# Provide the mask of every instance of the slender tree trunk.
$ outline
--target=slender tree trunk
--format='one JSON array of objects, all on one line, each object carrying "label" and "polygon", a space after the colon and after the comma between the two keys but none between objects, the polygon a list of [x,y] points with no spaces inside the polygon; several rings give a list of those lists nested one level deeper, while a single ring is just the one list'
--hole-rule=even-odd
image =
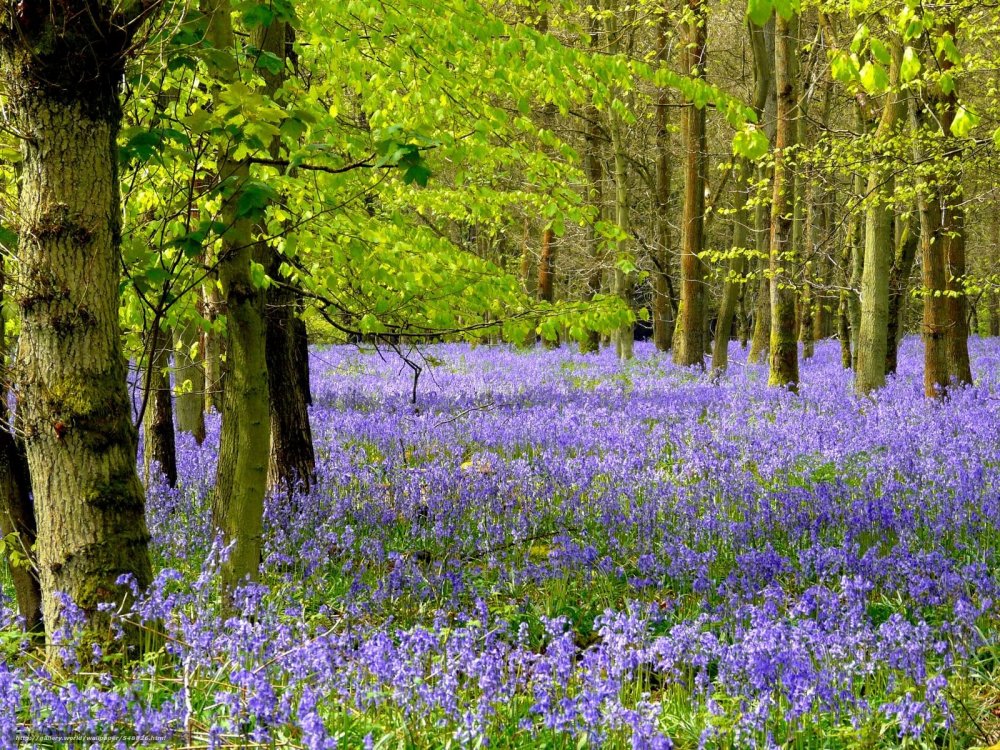
[{"label": "slender tree trunk", "polygon": [[[673,360],[676,364],[684,366],[699,365],[704,367],[705,337],[705,289],[703,263],[699,256],[704,248],[705,185],[707,165],[706,130],[705,108],[690,104],[684,108],[683,126],[685,153],[683,224],[681,259],[681,298]],[[684,72],[701,82],[705,80],[707,21],[703,0],[688,0],[688,8],[691,15],[687,30],[688,42],[684,55]]]},{"label": "slender tree trunk", "polygon": [[197,328],[193,322],[188,322],[175,330],[174,345],[175,371],[175,397],[177,424],[179,430],[193,435],[198,445],[202,444],[206,436],[204,415],[205,401],[205,375],[201,354],[201,345],[198,334]]},{"label": "slender tree trunk", "polygon": [[[95,4],[84,17],[57,5],[39,16],[38,25],[13,31],[0,27],[0,63],[16,127],[31,137],[19,140],[23,167],[20,191],[20,286],[17,300],[21,316],[18,400],[34,500],[38,534],[37,550],[44,621],[52,660],[60,661],[51,637],[69,623],[60,593],[82,608],[86,625],[94,634],[111,633],[109,610],[130,607],[130,588],[118,581],[130,575],[142,589],[152,580],[142,486],[136,470],[136,432],[131,420],[118,314],[121,225],[117,137],[122,117],[118,91],[128,36],[113,23],[108,7]],[[138,631],[128,628],[125,642],[139,646]],[[92,49],[104,50],[107,56],[94,59]]]},{"label": "slender tree trunk", "polygon": [[170,348],[169,333],[154,329],[150,334],[152,340],[150,350],[151,362],[143,367],[146,407],[143,416],[145,473],[148,482],[153,465],[157,465],[170,487],[175,487],[177,480],[177,467],[172,402],[168,373]]},{"label": "slender tree trunk", "polygon": [[[616,212],[616,221],[620,230],[627,236],[630,231],[630,220],[627,184],[627,163],[622,134],[615,126],[614,150],[616,198],[615,202]],[[628,360],[633,358],[634,334],[632,323],[620,328],[616,334],[616,344],[618,357],[623,360]],[[615,284],[617,293],[631,308],[633,285],[633,274],[615,268]],[[624,255],[626,251],[625,241],[619,243],[619,255]]]},{"label": "slender tree trunk", "polygon": [[[652,275],[652,308],[654,345],[659,352],[669,351],[671,345],[670,314],[670,303],[668,277],[670,270],[671,240],[669,219],[670,213],[671,169],[668,107],[669,103],[668,88],[663,87],[659,90],[656,108],[656,184],[655,188],[657,240]],[[672,29],[669,4],[665,1],[660,13],[658,24],[658,59],[662,65],[667,63],[669,46],[668,42]]]},{"label": "slender tree trunk", "polygon": [[1000,336],[1000,299],[995,291],[990,291],[987,297],[989,329],[989,335],[992,337]]},{"label": "slender tree trunk", "polygon": [[[923,306],[922,336],[924,343],[924,389],[926,397],[935,398],[945,395],[948,384],[948,362],[946,342],[947,312],[945,308],[946,272],[945,248],[942,235],[941,211],[937,190],[927,182],[926,177],[918,181],[917,190],[920,230]],[[922,103],[915,101],[911,117],[914,132],[918,137],[938,128],[933,114],[927,111]],[[914,148],[916,161],[921,161],[923,157],[918,141]]]},{"label": "slender tree trunk", "polygon": [[755,211],[755,221],[756,249],[759,260],[758,267],[757,290],[754,309],[754,325],[748,358],[753,363],[763,363],[768,352],[771,328],[770,287],[768,258],[769,250],[769,203],[759,202]]},{"label": "slender tree trunk", "polygon": [[[604,176],[601,155],[600,126],[598,111],[592,107],[589,111],[590,124],[586,133],[584,160],[586,172],[589,179],[589,199],[594,207],[596,214],[595,222],[587,226],[588,257],[592,264],[588,277],[588,299],[592,300],[601,290],[605,260],[596,223],[605,214],[603,192]],[[589,330],[580,344],[581,353],[599,353],[601,338],[599,331]],[[598,23],[595,18],[591,23],[591,33],[592,45],[596,45],[598,37]]]},{"label": "slender tree trunk", "polygon": [[771,327],[769,384],[796,390],[798,382],[798,350],[795,326],[795,295],[790,283],[790,268],[794,262],[792,239],[794,219],[790,194],[794,186],[790,162],[798,131],[797,46],[798,18],[786,20],[779,15],[776,21],[775,59],[777,100],[777,124],[771,217],[770,272]]},{"label": "slender tree trunk", "polygon": [[[228,597],[233,587],[246,578],[256,580],[261,560],[261,541],[264,497],[266,489],[270,440],[270,401],[265,349],[264,290],[255,285],[251,276],[251,262],[263,262],[260,243],[253,242],[253,221],[236,213],[240,191],[250,175],[246,162],[235,162],[225,148],[217,157],[219,181],[232,185],[233,190],[223,202],[223,222],[229,227],[222,241],[222,258],[218,266],[219,280],[226,307],[227,325],[227,369],[223,400],[223,418],[216,483],[212,511],[214,526],[230,549],[222,570],[223,587]],[[207,41],[217,50],[230,50],[235,46],[228,0],[203,0],[202,9],[208,19]]]},{"label": "slender tree trunk", "polygon": [[[859,331],[861,323],[861,306],[860,293],[865,260],[863,239],[864,225],[861,212],[856,211],[849,224],[850,260],[851,274],[847,299],[848,312],[852,345],[851,367],[857,369]],[[860,200],[863,194],[864,186],[860,170],[853,175],[853,195]]]},{"label": "slender tree trunk", "polygon": [[915,213],[906,215],[896,215],[896,251],[889,282],[889,325],[887,344],[886,373],[896,373],[898,364],[898,347],[900,342],[908,285],[919,242],[919,227],[917,215]]},{"label": "slender tree trunk", "polygon": [[202,334],[202,344],[205,382],[204,397],[204,409],[221,413],[222,409],[225,375],[225,366],[223,359],[225,344],[224,335],[218,331],[219,319],[224,310],[224,303],[218,287],[218,277],[216,272],[211,272],[203,283],[201,304],[203,316],[212,324],[212,329]]},{"label": "slender tree trunk", "polygon": [[[0,381],[0,536],[8,541],[5,554],[19,612],[23,619],[26,632],[43,635],[41,591],[37,573],[37,561],[34,548],[37,533],[34,509],[30,493],[30,479],[23,445],[16,440],[9,424],[11,416],[7,407],[7,384]],[[4,330],[3,300],[6,277],[3,260],[0,258],[0,363],[7,367],[7,342]]]},{"label": "slender tree trunk", "polygon": [[[265,346],[269,394],[281,394],[279,398],[271,398],[269,411],[270,433],[270,446],[267,483],[269,488],[279,489],[290,495],[296,487],[308,492],[315,477],[315,456],[307,406],[311,403],[308,364],[308,339],[305,324],[298,314],[299,300],[296,290],[281,278],[280,269],[283,259],[267,240],[262,239],[257,242],[257,255],[267,259],[268,275],[279,282],[266,291]],[[263,93],[274,99],[284,83],[289,39],[287,23],[275,18],[272,23],[254,28],[252,45],[282,62],[281,70],[261,69],[264,82]],[[280,140],[276,135],[270,145],[271,157],[277,159],[280,155]],[[262,225],[255,230],[260,237],[267,234],[266,227]],[[474,237],[470,244],[475,245],[477,241]]]},{"label": "slender tree trunk", "polygon": [[[730,271],[724,285],[717,321],[712,360],[712,371],[725,371],[728,366],[728,346],[737,305],[745,294],[747,283],[745,277],[748,264],[748,254],[747,250],[749,213],[747,206],[750,198],[752,168],[748,160],[741,159],[737,168],[738,179],[737,208],[734,218],[733,247],[734,256],[730,263]],[[754,89],[752,106],[759,119],[763,119],[763,113],[772,94],[773,51],[768,43],[768,30],[750,24],[749,31],[754,68]]]}]

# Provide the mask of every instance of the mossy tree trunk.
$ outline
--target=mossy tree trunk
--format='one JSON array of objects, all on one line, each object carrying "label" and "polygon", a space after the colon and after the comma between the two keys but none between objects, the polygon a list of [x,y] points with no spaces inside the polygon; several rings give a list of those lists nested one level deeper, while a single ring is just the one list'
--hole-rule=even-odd
[{"label": "mossy tree trunk", "polygon": [[[601,291],[605,260],[600,237],[596,225],[597,220],[603,219],[605,211],[603,191],[604,171],[601,156],[601,138],[599,116],[596,108],[590,108],[588,117],[590,121],[585,138],[584,164],[589,183],[589,199],[596,211],[596,219],[587,228],[588,255],[591,266],[588,276],[587,295],[591,301]],[[579,345],[582,353],[599,353],[601,337],[597,330],[589,330]],[[591,44],[596,44],[599,37],[597,19],[591,19]]]},{"label": "mossy tree trunk", "polygon": [[[129,608],[130,587],[117,582],[124,576],[133,578],[141,590],[152,578],[142,486],[136,469],[137,434],[131,420],[118,314],[121,229],[117,137],[122,117],[119,89],[137,6],[94,2],[81,14],[65,4],[47,5],[32,16],[0,21],[0,63],[16,127],[32,137],[19,140],[23,167],[19,198],[20,286],[17,299],[22,319],[18,367],[18,400],[33,494],[38,535],[37,556],[45,630],[50,639],[50,657],[59,660],[50,638],[68,623],[61,593],[82,609],[89,629],[98,638],[109,637],[111,614],[100,604]],[[139,646],[138,630],[128,628],[125,642]]]}]

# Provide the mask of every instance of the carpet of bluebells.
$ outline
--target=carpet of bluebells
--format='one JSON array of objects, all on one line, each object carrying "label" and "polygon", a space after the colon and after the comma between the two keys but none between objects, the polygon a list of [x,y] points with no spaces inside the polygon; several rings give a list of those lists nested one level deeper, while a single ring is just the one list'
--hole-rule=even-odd
[{"label": "carpet of bluebells", "polygon": [[823,343],[803,366],[800,395],[766,387],[766,367],[750,365],[734,343],[730,374],[714,380],[697,371],[679,369],[644,344],[627,365],[612,356],[448,345],[427,347],[417,404],[410,404],[411,374],[391,355],[341,346],[312,352],[312,416],[320,473],[312,494],[269,498],[261,584],[241,591],[239,616],[220,616],[217,565],[208,512],[219,425],[213,414],[205,445],[179,435],[180,486],[174,491],[152,482],[148,510],[159,574],[132,618],[161,634],[162,649],[142,661],[103,667],[120,655],[65,646],[74,674],[50,674],[18,634],[11,599],[0,597],[0,746],[57,747],[45,734],[145,736],[90,746],[338,748],[514,747],[525,748],[792,748],[989,747],[1000,740],[1000,590],[1000,340],[972,342],[978,383],[937,404],[922,398],[920,342],[904,342],[899,376],[872,400],[854,397],[835,342]]}]

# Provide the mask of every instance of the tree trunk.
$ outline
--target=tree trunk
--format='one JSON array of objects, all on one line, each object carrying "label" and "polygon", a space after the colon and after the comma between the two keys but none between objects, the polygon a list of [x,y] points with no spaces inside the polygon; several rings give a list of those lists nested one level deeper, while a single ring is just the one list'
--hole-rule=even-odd
[{"label": "tree trunk", "polygon": [[[668,110],[669,96],[667,87],[660,87],[656,108],[656,181],[655,190],[656,212],[656,244],[652,275],[652,309],[654,345],[659,352],[669,351],[671,344],[670,314],[671,308],[668,286],[668,276],[670,270],[671,241],[669,220],[670,212],[671,173],[669,122]],[[669,5],[665,0],[658,19],[658,43],[657,58],[662,66],[668,64],[669,40],[673,28]]]},{"label": "tree trunk", "polygon": [[222,409],[225,375],[225,365],[223,361],[225,342],[223,333],[217,330],[219,317],[223,313],[224,305],[218,286],[218,272],[211,272],[203,283],[201,304],[203,316],[212,324],[212,328],[202,334],[202,347],[204,354],[204,375],[205,379],[204,400],[204,409],[221,413]]},{"label": "tree trunk", "polygon": [[[281,393],[281,398],[271,399],[270,416],[271,445],[268,475],[268,487],[281,489],[288,493],[297,487],[308,493],[315,475],[315,456],[307,406],[311,403],[308,364],[308,342],[305,323],[296,313],[296,302],[294,293],[286,288],[276,286],[268,290],[266,347],[267,365],[270,393]],[[272,276],[277,277],[277,268],[272,268]]]},{"label": "tree trunk", "polygon": [[[851,274],[847,299],[847,305],[852,347],[851,366],[856,370],[857,366],[859,333],[861,322],[861,307],[860,294],[865,259],[863,238],[864,226],[861,213],[856,211],[849,225],[850,260]],[[861,172],[856,172],[853,177],[854,195],[859,201],[862,197],[864,187]]]},{"label": "tree trunk", "polygon": [[[869,200],[865,221],[865,253],[861,292],[861,318],[857,346],[858,352],[855,379],[855,391],[860,394],[867,394],[884,386],[887,365],[890,307],[890,272],[894,255],[894,214],[892,202],[895,190],[895,180],[889,153],[877,154],[869,173],[867,193]],[[898,92],[899,70],[903,52],[901,43],[893,44],[889,88],[873,142],[876,148],[881,148],[895,136],[898,125],[906,114],[905,101]]]},{"label": "tree trunk", "polygon": [[794,219],[790,193],[794,186],[793,174],[790,170],[790,150],[794,149],[798,132],[797,55],[798,18],[786,20],[779,15],[776,21],[775,59],[777,100],[777,124],[771,217],[770,272],[771,327],[769,384],[796,390],[798,382],[798,350],[795,326],[795,294],[791,284],[789,269],[794,261],[792,239]]},{"label": "tree trunk", "polygon": [[[617,125],[613,129],[616,197],[615,201],[616,213],[616,221],[620,230],[627,236],[630,231],[630,221],[627,185],[627,163],[623,138]],[[618,329],[615,339],[618,357],[623,360],[628,360],[633,358],[634,335],[633,324],[628,324]],[[615,291],[631,308],[634,274],[615,268]],[[625,240],[619,242],[619,256],[624,256],[626,252]]]},{"label": "tree trunk", "polygon": [[[596,108],[590,108],[589,113],[590,124],[586,133],[584,159],[586,173],[589,179],[589,193],[588,197],[595,209],[595,220],[587,228],[588,256],[592,266],[588,275],[587,294],[590,301],[601,291],[605,260],[596,223],[604,216],[603,181],[604,177],[601,156],[599,115]],[[599,353],[601,338],[599,331],[589,329],[581,342],[580,349],[582,353]],[[596,45],[598,38],[598,23],[596,19],[591,20],[591,35],[592,45]]]},{"label": "tree trunk", "polygon": [[[681,297],[673,361],[680,366],[698,365],[704,367],[705,337],[705,291],[703,261],[698,257],[704,248],[705,185],[707,165],[706,132],[706,109],[690,104],[684,108],[683,127],[685,154],[683,222],[681,257]],[[705,81],[707,19],[703,0],[688,0],[688,7],[691,17],[687,27],[688,43],[684,52],[684,72],[700,83]]]},{"label": "tree trunk", "polygon": [[[241,189],[250,175],[247,163],[234,161],[226,148],[217,157],[219,181],[233,187],[222,204],[223,222],[229,229],[223,237],[218,273],[227,316],[226,379],[223,396],[222,425],[216,483],[212,511],[214,526],[230,549],[222,570],[224,596],[228,599],[234,586],[247,578],[256,580],[260,566],[263,504],[266,489],[270,440],[269,390],[265,350],[264,291],[253,282],[250,263],[263,261],[260,244],[253,242],[253,221],[237,214],[237,204]],[[208,19],[207,41],[217,50],[231,50],[234,46],[230,6],[227,0],[203,0],[202,9]],[[223,78],[227,71],[217,71]]]},{"label": "tree trunk", "polygon": [[[136,432],[131,420],[118,314],[121,228],[117,137],[121,120],[119,89],[127,38],[104,5],[94,5],[87,14],[72,14],[57,4],[40,16],[36,27],[13,32],[0,28],[0,62],[17,128],[32,137],[19,140],[23,166],[20,200],[20,285],[19,400],[38,529],[37,549],[44,621],[52,660],[59,661],[51,637],[68,625],[61,592],[82,609],[87,627],[95,634],[110,634],[111,610],[130,607],[130,587],[117,581],[130,575],[141,590],[152,578],[142,487],[136,469]],[[138,630],[127,628],[126,643],[139,646]],[[108,54],[94,59],[94,48]]]},{"label": "tree trunk", "polygon": [[989,335],[992,337],[1000,336],[1000,298],[994,290],[988,293],[988,309]]},{"label": "tree trunk", "polygon": [[168,375],[170,345],[168,333],[155,329],[149,334],[152,338],[150,353],[151,362],[144,366],[144,397],[146,405],[143,417],[144,439],[144,464],[147,483],[153,467],[157,465],[170,487],[175,487],[177,480],[177,467],[171,391]]},{"label": "tree trunk", "polygon": [[[948,383],[948,361],[946,339],[948,321],[944,295],[946,288],[946,263],[938,191],[923,178],[917,184],[923,293],[923,309],[922,336],[924,343],[924,389],[926,397],[935,398],[945,395]],[[923,103],[915,101],[911,116],[914,133],[919,137],[937,129],[934,113],[928,112]],[[918,163],[924,158],[918,140],[914,146],[914,157]]]},{"label": "tree trunk", "polygon": [[[735,254],[731,260],[729,274],[725,281],[718,316],[712,356],[712,371],[726,371],[728,365],[728,346],[732,331],[732,324],[738,303],[745,294],[747,283],[748,252],[747,248],[749,213],[747,208],[750,197],[750,182],[752,167],[748,160],[740,159],[737,168],[738,181],[737,208],[734,218],[733,241],[733,250]],[[773,51],[768,43],[768,31],[750,23],[749,30],[754,67],[754,88],[752,106],[760,121],[772,92]]]},{"label": "tree trunk", "polygon": [[204,415],[205,401],[205,374],[201,354],[201,346],[196,325],[190,321],[176,329],[174,338],[175,380],[175,402],[178,429],[193,435],[198,445],[202,444],[206,436]]},{"label": "tree trunk", "polygon": [[901,339],[902,325],[909,280],[919,242],[919,226],[916,213],[908,215],[896,215],[896,251],[889,282],[889,325],[887,344],[886,373],[896,373],[898,364],[898,346]]}]

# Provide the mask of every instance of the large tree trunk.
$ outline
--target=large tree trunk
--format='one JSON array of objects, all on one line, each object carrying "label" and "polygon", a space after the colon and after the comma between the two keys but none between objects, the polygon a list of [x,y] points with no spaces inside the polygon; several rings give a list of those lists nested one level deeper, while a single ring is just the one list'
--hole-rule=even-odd
[{"label": "large tree trunk", "polygon": [[[0,27],[0,63],[18,130],[32,136],[19,140],[23,165],[20,200],[20,282],[19,405],[34,499],[38,533],[37,551],[45,629],[50,638],[68,625],[62,593],[82,609],[87,625],[94,633],[110,634],[110,610],[131,606],[130,587],[118,581],[131,576],[142,589],[152,580],[142,486],[136,470],[136,432],[131,420],[118,315],[121,228],[117,136],[121,120],[119,89],[128,37],[111,18],[111,9],[94,3],[88,13],[70,14],[62,4],[41,13],[35,25],[11,31]],[[138,631],[129,627],[125,641],[138,645]]]},{"label": "large tree trunk", "polygon": [[[704,248],[705,185],[707,164],[705,108],[690,104],[684,108],[683,129],[685,151],[684,200],[682,216],[683,232],[681,254],[681,299],[672,361],[681,366],[704,365],[705,341],[705,291],[703,261],[698,257]],[[702,83],[705,79],[707,19],[703,0],[688,0],[688,9],[691,15],[687,28],[688,43],[684,53],[684,72]]]},{"label": "large tree trunk", "polygon": [[[850,337],[852,346],[851,367],[857,369],[859,332],[861,324],[861,306],[860,293],[863,275],[865,254],[863,238],[864,228],[863,215],[856,210],[851,219],[848,230],[849,236],[850,267],[851,272],[847,297],[847,307],[850,330]],[[861,171],[854,173],[853,180],[853,194],[856,200],[862,200],[864,186]]]},{"label": "large tree trunk", "polygon": [[157,465],[170,487],[175,487],[177,480],[177,467],[172,402],[168,372],[170,347],[169,333],[154,329],[150,334],[152,339],[149,356],[151,361],[144,366],[144,390],[145,410],[143,415],[144,441],[144,465],[147,482],[153,467]]},{"label": "large tree trunk", "polygon": [[[253,283],[250,263],[263,261],[260,244],[253,242],[253,222],[248,218],[238,216],[236,209],[241,187],[249,177],[248,164],[232,160],[229,150],[222,150],[217,158],[219,182],[227,182],[233,187],[222,206],[223,220],[229,229],[223,237],[218,273],[227,317],[226,357],[227,361],[218,467],[212,512],[214,526],[231,549],[222,570],[223,586],[227,596],[244,579],[256,580],[260,566],[263,504],[266,489],[270,440],[269,388],[265,352],[264,290]],[[218,50],[228,50],[234,47],[230,5],[226,0],[203,0],[202,10],[208,18],[207,41]]]},{"label": "large tree trunk", "polygon": [[199,338],[197,328],[193,322],[187,322],[174,332],[175,384],[175,403],[178,429],[193,435],[197,444],[201,445],[206,437],[204,416],[205,400],[205,374],[201,352],[202,348]]},{"label": "large tree trunk", "polygon": [[798,132],[797,55],[798,18],[786,20],[779,15],[776,21],[775,59],[777,100],[777,124],[771,217],[770,274],[771,323],[769,384],[796,390],[798,382],[798,350],[795,326],[795,293],[791,285],[790,268],[794,262],[792,239],[794,219],[790,193],[794,188],[794,180],[790,168],[788,151],[794,148]]}]

